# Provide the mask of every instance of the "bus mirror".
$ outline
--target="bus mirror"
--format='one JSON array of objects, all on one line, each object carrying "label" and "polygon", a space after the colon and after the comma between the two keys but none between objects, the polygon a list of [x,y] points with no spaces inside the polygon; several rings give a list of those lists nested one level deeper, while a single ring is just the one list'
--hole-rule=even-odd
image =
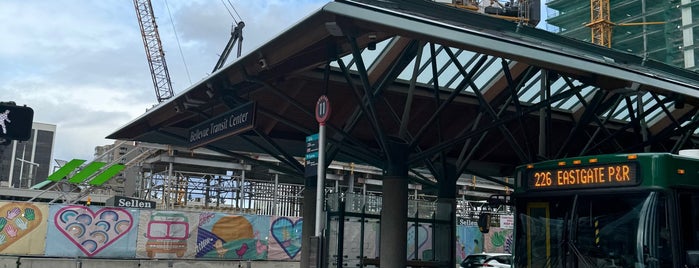
[{"label": "bus mirror", "polygon": [[489,231],[490,226],[491,222],[491,216],[493,216],[489,213],[483,213],[479,214],[478,222],[478,226],[481,233],[488,233]]}]

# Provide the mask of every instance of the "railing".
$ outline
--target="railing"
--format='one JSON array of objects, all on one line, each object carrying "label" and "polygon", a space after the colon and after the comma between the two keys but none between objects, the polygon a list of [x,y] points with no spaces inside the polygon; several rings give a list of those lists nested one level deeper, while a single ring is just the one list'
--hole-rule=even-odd
[{"label": "railing", "polygon": [[[341,202],[344,201],[345,205],[344,212],[357,213],[362,213],[370,215],[380,215],[382,207],[382,197],[375,195],[365,195],[353,193],[341,193],[336,192],[327,194],[326,204],[329,211],[334,212],[339,212],[341,209]],[[438,203],[434,201],[418,200],[408,200],[408,206],[407,217],[416,217],[420,219],[432,219],[437,211]]]},{"label": "railing", "polygon": [[374,215],[380,215],[382,204],[382,197],[375,195],[366,195],[351,193],[342,193],[335,192],[327,194],[326,203],[329,211],[337,212],[341,209],[340,205],[341,201],[345,201],[345,212],[358,213],[364,213]]}]

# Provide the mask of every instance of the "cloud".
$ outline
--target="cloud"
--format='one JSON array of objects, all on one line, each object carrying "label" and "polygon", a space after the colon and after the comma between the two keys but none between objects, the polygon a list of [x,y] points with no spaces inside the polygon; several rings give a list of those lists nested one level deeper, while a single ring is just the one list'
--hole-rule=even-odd
[{"label": "cloud", "polygon": [[[95,147],[114,142],[104,138],[157,103],[136,14],[132,1],[115,0],[93,1],[42,1],[4,0],[0,3],[0,36],[4,37],[0,45],[0,101],[14,101],[20,105],[26,105],[35,109],[34,121],[57,125],[53,158],[66,160],[74,158],[92,159]],[[271,39],[329,1],[294,1],[290,0],[264,1],[213,1],[196,0],[192,1],[152,1],[175,95],[210,74],[230,36],[231,25],[235,22],[222,3],[232,3],[246,24],[243,34],[243,53],[250,51]],[[235,59],[235,50],[229,57],[229,63]]]}]

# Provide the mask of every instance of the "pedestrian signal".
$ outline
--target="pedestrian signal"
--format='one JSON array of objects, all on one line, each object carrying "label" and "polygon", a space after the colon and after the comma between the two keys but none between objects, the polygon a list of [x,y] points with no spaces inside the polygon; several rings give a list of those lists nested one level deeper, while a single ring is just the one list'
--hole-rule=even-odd
[{"label": "pedestrian signal", "polygon": [[32,108],[25,106],[18,106],[13,103],[0,103],[0,139],[26,141],[30,139],[34,112]]}]

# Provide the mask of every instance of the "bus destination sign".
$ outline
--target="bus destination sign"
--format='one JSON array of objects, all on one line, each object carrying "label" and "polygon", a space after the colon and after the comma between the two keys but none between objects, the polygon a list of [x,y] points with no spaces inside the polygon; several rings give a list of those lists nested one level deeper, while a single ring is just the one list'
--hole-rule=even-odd
[{"label": "bus destination sign", "polygon": [[614,163],[579,166],[570,166],[547,169],[534,169],[525,171],[529,189],[545,190],[580,188],[594,188],[636,185],[639,181],[638,164],[634,162],[626,163]]}]

